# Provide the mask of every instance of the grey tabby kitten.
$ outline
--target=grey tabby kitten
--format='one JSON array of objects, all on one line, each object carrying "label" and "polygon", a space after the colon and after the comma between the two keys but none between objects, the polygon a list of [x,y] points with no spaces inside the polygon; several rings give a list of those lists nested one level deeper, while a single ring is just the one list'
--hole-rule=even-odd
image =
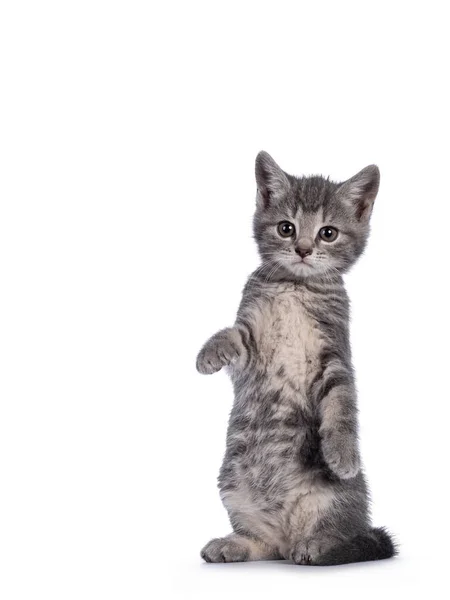
[{"label": "grey tabby kitten", "polygon": [[379,170],[373,164],[339,185],[319,176],[299,178],[286,174],[267,153],[261,151],[256,160],[257,204],[254,219],[254,234],[263,263],[248,280],[234,326],[220,331],[207,341],[196,359],[199,373],[212,374],[226,365],[234,386],[235,398],[229,422],[226,452],[219,478],[220,493],[234,531],[224,538],[212,539],[200,553],[206,562],[228,562],[288,558],[298,564],[331,565],[388,558],[397,552],[386,529],[371,527],[367,484],[361,469],[358,442],[356,395],[349,340],[349,302],[341,277],[362,253],[368,237],[370,216],[379,185]]}]

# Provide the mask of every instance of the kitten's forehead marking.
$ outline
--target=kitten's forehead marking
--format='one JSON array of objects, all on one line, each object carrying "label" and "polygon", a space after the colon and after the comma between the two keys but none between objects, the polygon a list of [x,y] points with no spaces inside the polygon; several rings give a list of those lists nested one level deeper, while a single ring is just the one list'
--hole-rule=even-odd
[{"label": "kitten's forehead marking", "polygon": [[302,213],[319,214],[324,218],[324,212],[328,207],[332,192],[332,185],[329,181],[320,176],[312,176],[310,177],[298,178],[293,186],[292,190],[293,194],[290,199],[291,209],[295,218],[301,218]]},{"label": "kitten's forehead marking", "polygon": [[304,210],[301,204],[299,204],[295,210],[294,208],[292,215],[294,220],[298,223],[300,223],[302,220],[304,212]]},{"label": "kitten's forehead marking", "polygon": [[295,215],[295,219],[299,232],[301,232],[302,236],[306,235],[314,240],[320,227],[323,226],[324,220],[324,214],[323,207],[321,207],[316,211],[312,212],[304,210],[300,205]]}]

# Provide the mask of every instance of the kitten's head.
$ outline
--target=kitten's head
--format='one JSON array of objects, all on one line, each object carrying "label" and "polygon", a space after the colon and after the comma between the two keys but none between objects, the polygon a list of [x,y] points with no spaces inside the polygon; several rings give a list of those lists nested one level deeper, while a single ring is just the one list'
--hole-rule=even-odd
[{"label": "kitten's head", "polygon": [[263,270],[268,276],[298,279],[314,276],[325,276],[345,272],[360,256],[365,246],[369,232],[369,222],[374,201],[378,191],[380,176],[378,166],[370,165],[345,182],[337,184],[319,176],[299,178],[286,174],[266,152],[260,152],[256,159],[257,205],[254,220],[254,234],[263,263]]}]

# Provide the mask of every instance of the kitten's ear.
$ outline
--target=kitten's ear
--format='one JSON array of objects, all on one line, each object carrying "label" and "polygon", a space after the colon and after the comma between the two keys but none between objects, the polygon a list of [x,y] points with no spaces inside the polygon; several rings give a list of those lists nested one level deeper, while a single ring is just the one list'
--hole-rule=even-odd
[{"label": "kitten's ear", "polygon": [[337,191],[337,196],[344,202],[351,205],[354,209],[356,218],[363,223],[368,223],[376,196],[378,192],[380,180],[380,173],[377,165],[369,165],[357,174],[342,184]]},{"label": "kitten's ear", "polygon": [[290,188],[289,180],[286,174],[266,151],[260,151],[256,158],[255,169],[255,173],[257,185],[257,202],[264,206],[268,206],[272,200],[280,196]]}]

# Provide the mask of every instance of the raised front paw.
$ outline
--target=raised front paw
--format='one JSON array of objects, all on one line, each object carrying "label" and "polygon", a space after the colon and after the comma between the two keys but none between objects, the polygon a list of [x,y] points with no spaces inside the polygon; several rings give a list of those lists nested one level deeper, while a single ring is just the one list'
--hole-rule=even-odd
[{"label": "raised front paw", "polygon": [[203,374],[211,374],[217,372],[223,367],[229,365],[237,360],[240,355],[238,344],[232,338],[231,334],[226,331],[220,332],[211,338],[204,346],[198,355],[196,363],[197,370]]},{"label": "raised front paw", "polygon": [[218,538],[210,541],[201,551],[201,557],[207,562],[213,563],[242,562],[247,561],[249,557],[249,550],[242,545],[226,538]]},{"label": "raised front paw", "polygon": [[356,442],[353,438],[346,435],[335,433],[328,433],[322,440],[322,450],[325,461],[331,470],[341,479],[349,479],[355,477],[360,470],[360,458]]}]

